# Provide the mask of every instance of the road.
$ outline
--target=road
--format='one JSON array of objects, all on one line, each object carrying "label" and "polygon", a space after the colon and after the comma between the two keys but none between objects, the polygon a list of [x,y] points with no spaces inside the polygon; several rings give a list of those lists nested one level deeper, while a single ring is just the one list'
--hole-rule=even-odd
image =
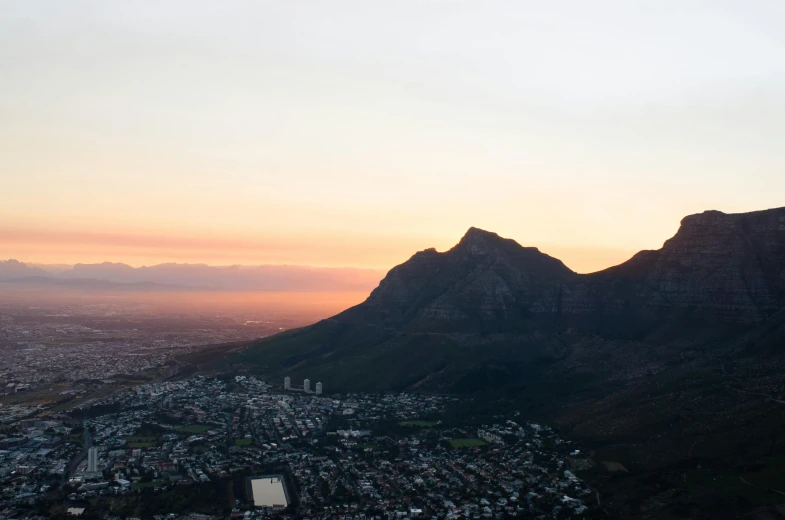
[{"label": "road", "polygon": [[74,474],[75,471],[79,464],[87,457],[89,448],[93,447],[92,446],[92,438],[88,428],[84,424],[84,446],[83,450],[76,455],[74,457],[69,464],[66,471],[66,478]]}]

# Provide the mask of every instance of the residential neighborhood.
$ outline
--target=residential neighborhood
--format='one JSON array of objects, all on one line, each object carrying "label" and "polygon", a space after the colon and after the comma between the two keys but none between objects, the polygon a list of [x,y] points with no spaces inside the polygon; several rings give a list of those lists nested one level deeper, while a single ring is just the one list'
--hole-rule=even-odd
[{"label": "residential neighborhood", "polygon": [[[9,411],[4,415],[0,443],[0,518],[44,518],[59,515],[122,518],[204,515],[208,517],[357,518],[587,518],[591,516],[592,492],[573,474],[568,458],[579,451],[546,426],[527,422],[521,417],[500,417],[493,424],[450,426],[439,419],[447,408],[461,404],[457,398],[406,393],[328,395],[310,394],[266,383],[252,376],[200,377],[141,385],[73,408],[69,413],[46,414],[45,407],[36,412],[43,417],[20,419]],[[291,503],[259,508],[244,482],[256,475],[278,474]],[[166,505],[196,492],[215,499],[203,505],[192,500],[181,509],[166,511]]]}]

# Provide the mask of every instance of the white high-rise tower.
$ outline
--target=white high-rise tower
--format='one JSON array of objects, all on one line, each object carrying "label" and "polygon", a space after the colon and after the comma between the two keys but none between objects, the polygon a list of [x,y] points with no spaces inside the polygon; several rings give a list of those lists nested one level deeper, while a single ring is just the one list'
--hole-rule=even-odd
[{"label": "white high-rise tower", "polygon": [[323,386],[321,382],[317,382],[315,386],[315,393],[318,395],[322,394],[323,390]]},{"label": "white high-rise tower", "polygon": [[93,473],[97,472],[98,464],[98,447],[91,447],[88,451],[88,458],[87,471]]},{"label": "white high-rise tower", "polygon": [[284,389],[286,390],[290,390],[291,388],[291,378],[288,376],[287,375],[284,379]]},{"label": "white high-rise tower", "polygon": [[303,383],[303,386],[304,392],[309,393],[311,392],[310,381],[309,379],[305,379]]}]

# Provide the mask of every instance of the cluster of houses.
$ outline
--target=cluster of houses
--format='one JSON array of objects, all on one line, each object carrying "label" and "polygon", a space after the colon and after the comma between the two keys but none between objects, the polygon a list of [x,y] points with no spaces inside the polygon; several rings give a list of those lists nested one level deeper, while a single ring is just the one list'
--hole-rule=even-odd
[{"label": "cluster of houses", "polygon": [[94,401],[74,413],[84,421],[69,417],[19,420],[9,425],[13,433],[0,437],[0,476],[5,504],[18,512],[53,500],[90,509],[93,498],[109,499],[146,492],[175,493],[183,486],[210,485],[241,472],[264,474],[271,468],[285,472],[287,504],[264,507],[251,496],[236,495],[234,503],[224,505],[235,515],[250,519],[272,514],[284,517],[370,516],[399,517],[482,518],[530,515],[586,516],[588,488],[569,471],[564,458],[575,448],[544,426],[512,422],[452,429],[434,419],[459,402],[455,398],[405,393],[329,396],[277,389],[249,375],[226,379],[198,376],[186,380],[145,384]]}]

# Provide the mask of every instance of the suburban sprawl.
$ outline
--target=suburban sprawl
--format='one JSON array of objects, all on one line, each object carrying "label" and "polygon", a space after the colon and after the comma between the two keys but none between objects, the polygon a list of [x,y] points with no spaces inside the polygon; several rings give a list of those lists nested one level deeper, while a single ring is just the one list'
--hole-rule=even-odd
[{"label": "suburban sprawl", "polygon": [[580,461],[580,450],[548,427],[528,422],[522,416],[498,417],[491,424],[457,426],[440,420],[446,410],[462,404],[455,398],[404,393],[322,395],[271,385],[249,375],[215,377],[197,376],[183,380],[142,384],[55,414],[42,405],[13,413],[3,406],[0,446],[0,518],[96,517],[101,518],[386,518],[591,518],[592,492],[571,471],[576,461]]}]

